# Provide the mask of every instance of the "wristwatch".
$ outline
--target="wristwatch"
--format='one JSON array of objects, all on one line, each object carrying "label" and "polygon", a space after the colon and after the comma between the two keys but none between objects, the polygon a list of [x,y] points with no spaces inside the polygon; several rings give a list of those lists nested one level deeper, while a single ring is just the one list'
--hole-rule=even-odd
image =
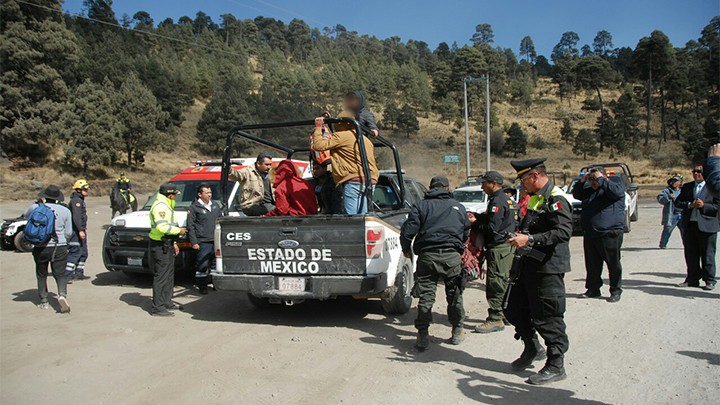
[{"label": "wristwatch", "polygon": [[535,243],[535,240],[533,236],[532,235],[528,235],[528,245],[529,247],[533,247]]}]

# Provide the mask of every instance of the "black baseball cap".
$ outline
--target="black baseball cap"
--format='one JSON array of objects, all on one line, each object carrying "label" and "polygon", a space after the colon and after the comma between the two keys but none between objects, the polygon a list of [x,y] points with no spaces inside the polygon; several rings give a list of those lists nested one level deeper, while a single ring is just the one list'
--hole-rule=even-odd
[{"label": "black baseball cap", "polygon": [[160,193],[164,195],[177,194],[181,194],[181,193],[177,186],[173,183],[165,183],[160,186],[159,191]]},{"label": "black baseball cap", "polygon": [[488,171],[483,175],[479,176],[478,179],[481,183],[486,182],[494,182],[498,184],[498,185],[502,185],[504,180],[502,175],[499,172],[495,171]]},{"label": "black baseball cap", "polygon": [[431,179],[430,184],[430,188],[450,187],[449,186],[449,181],[447,177],[443,176],[436,176]]}]

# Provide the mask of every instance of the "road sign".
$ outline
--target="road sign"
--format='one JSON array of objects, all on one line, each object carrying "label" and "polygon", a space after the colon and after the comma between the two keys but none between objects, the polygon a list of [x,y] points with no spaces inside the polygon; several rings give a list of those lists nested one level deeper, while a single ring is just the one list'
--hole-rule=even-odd
[{"label": "road sign", "polygon": [[460,156],[455,154],[451,155],[444,155],[443,160],[444,163],[452,163],[456,164],[460,163]]}]

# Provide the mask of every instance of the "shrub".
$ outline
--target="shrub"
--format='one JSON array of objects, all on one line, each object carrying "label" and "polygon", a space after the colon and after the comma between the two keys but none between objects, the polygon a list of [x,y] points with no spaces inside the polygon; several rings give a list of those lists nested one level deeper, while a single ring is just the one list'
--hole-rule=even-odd
[{"label": "shrub", "polygon": [[667,169],[675,167],[683,164],[683,155],[678,153],[673,153],[659,152],[650,156],[651,163],[654,167],[663,169]]}]

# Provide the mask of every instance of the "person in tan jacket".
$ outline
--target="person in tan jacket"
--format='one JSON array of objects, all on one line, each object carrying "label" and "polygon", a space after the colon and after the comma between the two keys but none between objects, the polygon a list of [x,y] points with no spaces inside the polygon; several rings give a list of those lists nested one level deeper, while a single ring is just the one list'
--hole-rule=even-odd
[{"label": "person in tan jacket", "polygon": [[[346,215],[365,215],[368,210],[368,202],[364,195],[365,189],[365,182],[362,162],[359,150],[356,129],[352,124],[346,123],[335,124],[335,133],[323,131],[324,117],[317,117],[315,121],[315,129],[313,135],[313,146],[315,150],[331,152],[333,178],[338,187],[342,187],[343,193],[343,210]],[[367,157],[372,183],[376,183],[379,176],[379,172],[375,160],[373,143],[366,136],[362,136]],[[354,118],[354,114],[344,111],[338,117]]]},{"label": "person in tan jacket", "polygon": [[241,183],[238,193],[238,204],[241,211],[248,216],[262,216],[275,209],[275,202],[269,176],[272,165],[272,156],[264,151],[258,155],[254,167],[250,166],[237,170],[232,168],[229,179]]}]

